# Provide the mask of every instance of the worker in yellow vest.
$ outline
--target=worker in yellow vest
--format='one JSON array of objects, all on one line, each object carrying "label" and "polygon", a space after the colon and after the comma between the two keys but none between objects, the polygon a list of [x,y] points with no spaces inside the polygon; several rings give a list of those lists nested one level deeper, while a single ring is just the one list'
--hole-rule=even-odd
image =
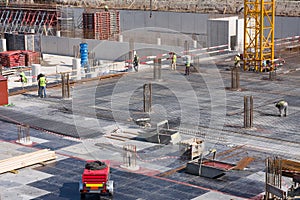
[{"label": "worker in yellow vest", "polygon": [[234,63],[235,67],[239,68],[240,67],[240,63],[241,59],[240,54],[237,54],[234,59],[235,62]]},{"label": "worker in yellow vest", "polygon": [[176,65],[177,57],[174,51],[173,53],[171,65],[171,69],[174,70],[176,70]]},{"label": "worker in yellow vest", "polygon": [[190,68],[191,62],[191,58],[192,57],[188,56],[186,58],[186,63],[185,64],[186,68],[185,71],[185,75],[190,75]]},{"label": "worker in yellow vest", "polygon": [[285,116],[286,118],[287,114],[288,104],[286,101],[282,100],[278,101],[275,105],[279,110],[280,114],[280,117]]},{"label": "worker in yellow vest", "polygon": [[46,87],[47,81],[45,76],[41,76],[43,77],[40,77],[38,82],[40,91],[39,94],[41,98],[46,98]]},{"label": "worker in yellow vest", "polygon": [[25,86],[23,85],[27,83],[27,77],[26,77],[24,72],[22,70],[20,73],[20,78],[22,85],[23,88]]}]

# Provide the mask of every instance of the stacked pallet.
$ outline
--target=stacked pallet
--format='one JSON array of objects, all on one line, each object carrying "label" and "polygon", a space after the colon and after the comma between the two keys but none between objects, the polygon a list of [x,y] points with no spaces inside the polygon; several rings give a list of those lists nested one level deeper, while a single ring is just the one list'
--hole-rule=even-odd
[{"label": "stacked pallet", "polygon": [[40,54],[39,52],[29,51],[22,51],[22,54],[25,55],[25,66],[31,66],[33,64],[40,64]]},{"label": "stacked pallet", "polygon": [[110,12],[104,11],[100,11],[102,12],[87,13],[83,13],[83,28],[84,38],[89,39],[93,39],[106,40],[115,35],[120,33],[120,27],[119,12],[117,11],[108,11]]},{"label": "stacked pallet", "polygon": [[15,51],[9,51],[1,52],[0,55],[0,64],[5,67],[9,67],[10,68],[20,66],[30,66],[33,64],[39,64],[40,62],[40,55],[38,52],[28,51],[23,51],[17,50]]},{"label": "stacked pallet", "polygon": [[43,149],[35,152],[29,153],[23,155],[17,156],[10,158],[2,160],[0,160],[0,174],[18,169],[33,165],[56,159],[56,156],[54,151],[51,151],[47,149]]},{"label": "stacked pallet", "polygon": [[24,66],[25,66],[25,57],[22,53],[21,51],[5,51],[7,52],[2,52],[0,53],[1,65],[7,67]]}]

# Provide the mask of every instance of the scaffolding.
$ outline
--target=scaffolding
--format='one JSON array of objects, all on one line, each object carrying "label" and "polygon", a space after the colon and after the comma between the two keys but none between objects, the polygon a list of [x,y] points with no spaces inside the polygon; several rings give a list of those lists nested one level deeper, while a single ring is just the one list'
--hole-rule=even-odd
[{"label": "scaffolding", "polygon": [[0,8],[0,29],[1,33],[14,32],[31,33],[35,33],[49,35],[56,35],[57,17],[57,12],[54,10],[29,9],[29,8]]},{"label": "scaffolding", "polygon": [[117,11],[102,11],[98,12],[87,12],[83,13],[82,20],[83,18],[83,30],[84,38],[89,39],[107,40],[115,36],[120,33],[120,25],[119,12]]},{"label": "scaffolding", "polygon": [[[70,37],[75,37],[75,27],[74,12],[74,8],[67,6],[57,6],[56,8],[58,16],[58,25],[57,30],[60,32],[61,36]],[[59,34],[58,35],[59,37]]]},{"label": "scaffolding", "polygon": [[266,68],[266,61],[269,61],[270,65],[269,69],[271,72],[274,68],[274,37],[275,15],[275,0],[244,0],[244,25],[244,70],[264,71]]}]

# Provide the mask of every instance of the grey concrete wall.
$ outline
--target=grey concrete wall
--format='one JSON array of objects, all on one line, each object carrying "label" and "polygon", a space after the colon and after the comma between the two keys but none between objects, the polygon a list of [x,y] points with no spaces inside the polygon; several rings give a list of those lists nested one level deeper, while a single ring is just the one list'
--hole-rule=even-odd
[{"label": "grey concrete wall", "polygon": [[122,31],[132,30],[132,29],[144,27],[157,27],[169,29],[173,31],[179,31],[177,32],[187,33],[206,34],[207,28],[207,24],[206,22],[208,18],[208,14],[190,13],[185,13],[163,12],[153,12],[151,19],[149,16],[150,12],[138,11],[126,11],[122,10],[124,11],[120,11],[120,19],[121,27]]},{"label": "grey concrete wall", "polygon": [[[95,53],[95,59],[106,60],[123,61],[129,58],[129,42],[104,41],[96,40],[83,40],[79,38],[76,39],[72,38],[67,38],[52,36],[42,36],[42,52],[49,54],[55,54],[69,56],[74,56],[74,46],[77,46],[84,41],[88,43],[88,48],[90,53]],[[167,53],[171,51],[179,52],[183,51],[183,47],[166,46],[160,45],[155,45],[139,43],[135,43],[133,48],[137,50],[140,57],[144,56],[155,55],[163,53]],[[192,41],[188,42],[192,45]]]},{"label": "grey concrete wall", "polygon": [[213,20],[208,20],[207,23],[207,33],[209,37],[208,38],[208,46],[215,46],[228,44],[230,43],[229,28],[229,21]]},{"label": "grey concrete wall", "polygon": [[276,16],[275,19],[275,39],[278,38],[283,38],[300,35],[300,17],[282,17]]}]

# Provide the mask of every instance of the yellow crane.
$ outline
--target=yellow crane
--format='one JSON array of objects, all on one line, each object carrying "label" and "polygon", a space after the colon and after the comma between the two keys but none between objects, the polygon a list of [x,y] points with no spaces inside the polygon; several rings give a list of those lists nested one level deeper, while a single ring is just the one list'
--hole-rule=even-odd
[{"label": "yellow crane", "polygon": [[248,70],[252,69],[259,72],[263,71],[265,67],[266,61],[269,61],[271,67],[270,70],[274,70],[274,40],[275,18],[275,0],[244,0],[244,59],[244,70]]}]

